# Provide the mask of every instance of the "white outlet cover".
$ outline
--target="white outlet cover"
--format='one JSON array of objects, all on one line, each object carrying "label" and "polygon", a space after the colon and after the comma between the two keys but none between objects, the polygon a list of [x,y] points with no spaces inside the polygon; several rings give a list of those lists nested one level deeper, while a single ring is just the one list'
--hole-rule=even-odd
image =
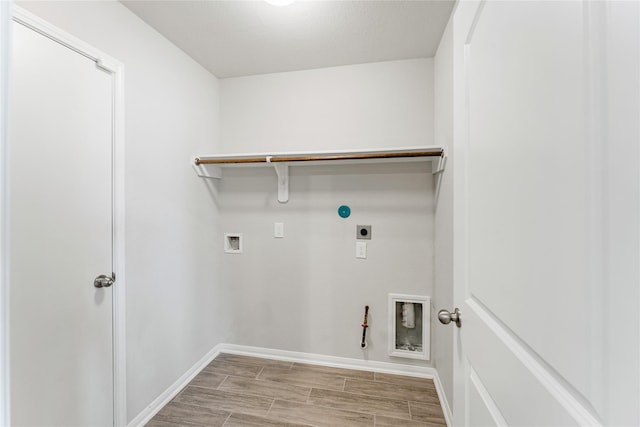
[{"label": "white outlet cover", "polygon": [[274,222],[274,237],[277,238],[284,238],[284,223],[280,222],[276,222],[275,224]]},{"label": "white outlet cover", "polygon": [[356,242],[356,258],[365,259],[367,258],[367,243],[365,242]]}]

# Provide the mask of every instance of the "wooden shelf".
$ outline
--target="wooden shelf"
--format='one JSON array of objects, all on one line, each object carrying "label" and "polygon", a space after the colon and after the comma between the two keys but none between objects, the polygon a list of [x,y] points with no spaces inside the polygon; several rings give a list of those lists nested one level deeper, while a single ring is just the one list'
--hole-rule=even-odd
[{"label": "wooden shelf", "polygon": [[307,152],[263,154],[238,154],[203,156],[198,156],[193,159],[193,167],[199,177],[210,179],[222,179],[222,169],[232,167],[274,167],[278,180],[278,201],[284,203],[288,201],[289,166],[296,166],[324,164],[388,163],[411,162],[431,162],[432,173],[437,174],[443,172],[446,162],[444,148],[429,146],[427,147],[418,147],[391,149],[360,150],[332,152]]}]

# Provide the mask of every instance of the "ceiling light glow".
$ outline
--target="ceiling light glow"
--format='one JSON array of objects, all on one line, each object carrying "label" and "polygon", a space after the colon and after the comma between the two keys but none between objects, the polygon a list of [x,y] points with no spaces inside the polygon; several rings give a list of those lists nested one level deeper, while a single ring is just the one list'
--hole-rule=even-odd
[{"label": "ceiling light glow", "polygon": [[268,3],[275,6],[279,6],[280,7],[289,5],[295,2],[295,0],[264,0]]}]

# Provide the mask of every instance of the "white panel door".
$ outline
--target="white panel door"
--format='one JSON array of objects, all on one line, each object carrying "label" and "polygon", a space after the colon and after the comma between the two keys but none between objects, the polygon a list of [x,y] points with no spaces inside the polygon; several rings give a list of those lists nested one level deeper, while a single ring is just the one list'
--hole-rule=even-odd
[{"label": "white panel door", "polygon": [[454,202],[454,299],[462,314],[462,328],[456,329],[454,418],[457,425],[567,426],[577,425],[638,425],[639,350],[638,250],[640,211],[638,136],[639,21],[638,2],[461,2],[456,12],[454,32],[455,139]]},{"label": "white panel door", "polygon": [[14,22],[11,65],[11,102],[9,114],[10,184],[10,250],[11,312],[10,317],[11,418],[13,426],[111,426],[113,419],[112,288],[96,288],[93,281],[99,274],[112,274],[112,77],[88,58],[20,24]]}]

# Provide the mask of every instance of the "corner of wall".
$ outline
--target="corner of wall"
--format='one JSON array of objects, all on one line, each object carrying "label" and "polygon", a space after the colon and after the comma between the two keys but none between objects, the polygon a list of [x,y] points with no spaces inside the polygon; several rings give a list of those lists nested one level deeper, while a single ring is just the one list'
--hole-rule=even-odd
[{"label": "corner of wall", "polygon": [[434,335],[434,361],[449,407],[453,407],[453,332],[451,326],[441,325],[437,319],[437,310],[444,309],[453,310],[453,191],[452,172],[454,165],[453,150],[453,18],[454,9],[439,45],[434,61],[434,140],[437,145],[445,147],[447,154],[447,166],[440,178],[438,200],[435,209],[435,256],[434,299],[437,305],[433,315]]}]

